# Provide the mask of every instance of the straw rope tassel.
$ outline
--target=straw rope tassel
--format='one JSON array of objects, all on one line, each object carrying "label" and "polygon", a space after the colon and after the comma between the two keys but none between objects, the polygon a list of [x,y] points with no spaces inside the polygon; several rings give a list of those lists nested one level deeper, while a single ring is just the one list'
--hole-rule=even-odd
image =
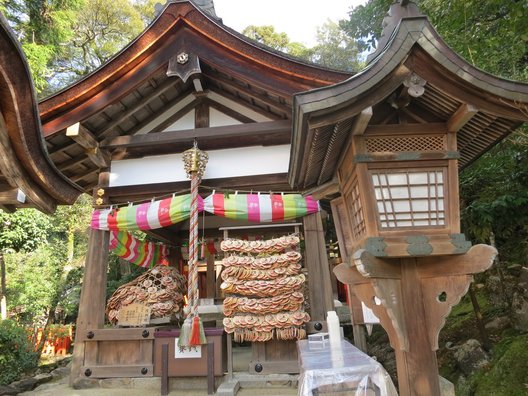
[{"label": "straw rope tassel", "polygon": [[191,178],[191,209],[189,239],[189,260],[188,264],[189,268],[188,294],[188,298],[190,310],[182,328],[178,344],[180,348],[189,347],[205,344],[207,343],[202,323],[198,315],[198,301],[199,297],[197,260],[198,258],[198,187],[200,179],[194,171]]}]

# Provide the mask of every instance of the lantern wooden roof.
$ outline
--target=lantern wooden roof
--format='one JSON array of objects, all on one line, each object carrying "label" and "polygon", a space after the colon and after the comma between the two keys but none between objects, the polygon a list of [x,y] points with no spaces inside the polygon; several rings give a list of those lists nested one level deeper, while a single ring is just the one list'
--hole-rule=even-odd
[{"label": "lantern wooden roof", "polygon": [[53,212],[57,204],[72,204],[82,191],[61,174],[49,158],[40,130],[40,121],[34,89],[26,60],[18,43],[6,20],[0,14],[0,209],[11,211],[21,207],[35,207],[44,212],[49,213]]},{"label": "lantern wooden roof", "polygon": [[[329,191],[336,192],[336,183],[333,178],[344,147],[352,135],[380,131],[389,132],[397,125],[406,124],[410,132],[418,133],[435,128],[456,132],[460,167],[466,167],[504,137],[528,120],[528,85],[495,77],[472,66],[450,49],[441,38],[427,19],[412,2],[404,1],[392,5],[384,21],[385,27],[376,52],[369,57],[369,63],[363,71],[343,82],[330,86],[294,95],[293,132],[289,179],[292,186],[301,189],[312,189],[316,186],[323,186]],[[413,98],[408,89],[414,83],[419,91]]]},{"label": "lantern wooden roof", "polygon": [[[143,33],[107,63],[77,83],[39,103],[43,131],[52,160],[60,170],[87,192],[97,184],[99,170],[109,166],[110,159],[128,159],[146,156],[181,152],[192,146],[193,139],[197,138],[200,148],[204,150],[261,145],[289,144],[291,132],[292,96],[296,93],[342,81],[351,75],[347,73],[334,71],[308,64],[258,44],[222,24],[219,19],[187,0],[170,1]],[[287,173],[263,180],[229,181],[233,187],[249,183],[263,188],[288,189]],[[239,125],[210,127],[205,112],[211,108],[236,121]],[[195,113],[195,125],[185,130],[166,130],[170,125],[188,114],[192,109]],[[113,191],[114,196],[120,195],[123,201],[133,198],[139,198],[142,193],[137,186]],[[151,194],[165,192],[170,186],[152,186]],[[68,127],[72,133],[65,133]]]}]

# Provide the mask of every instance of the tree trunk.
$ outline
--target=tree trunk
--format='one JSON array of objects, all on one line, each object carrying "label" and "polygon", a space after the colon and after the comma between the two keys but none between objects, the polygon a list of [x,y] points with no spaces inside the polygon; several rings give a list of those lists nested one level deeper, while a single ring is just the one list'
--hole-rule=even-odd
[{"label": "tree trunk", "polygon": [[483,322],[483,318],[479,303],[478,302],[472,284],[469,287],[469,294],[477,322],[477,326],[481,339],[483,347],[486,351],[490,351],[491,345],[488,335]]},{"label": "tree trunk", "polygon": [[[497,253],[493,265],[497,271],[498,277],[499,275],[501,293],[502,299],[505,307],[511,309],[511,299],[506,290],[504,274],[502,270],[502,267],[499,256]],[[495,235],[492,230],[489,237],[490,241],[490,245],[496,249],[496,244]]]},{"label": "tree trunk", "polygon": [[1,279],[0,302],[0,319],[4,321],[7,317],[7,312],[6,289],[6,272],[4,259],[3,252],[0,252],[0,273]]}]

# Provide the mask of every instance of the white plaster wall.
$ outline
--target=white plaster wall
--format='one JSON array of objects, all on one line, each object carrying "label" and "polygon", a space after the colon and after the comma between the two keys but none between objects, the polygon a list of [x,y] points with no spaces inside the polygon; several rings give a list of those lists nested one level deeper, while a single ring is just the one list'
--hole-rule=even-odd
[{"label": "white plaster wall", "polygon": [[186,114],[178,120],[176,121],[168,127],[164,129],[164,131],[185,130],[190,129],[194,129],[195,125],[195,110],[193,109]]},{"label": "white plaster wall", "polygon": [[[208,151],[209,159],[203,180],[230,177],[237,177],[281,173],[288,173],[290,145],[280,145],[278,146],[257,146]],[[110,187],[158,183],[175,182],[188,180],[183,167],[182,154],[169,154],[171,155],[153,156],[128,160],[112,161],[111,166]]]}]

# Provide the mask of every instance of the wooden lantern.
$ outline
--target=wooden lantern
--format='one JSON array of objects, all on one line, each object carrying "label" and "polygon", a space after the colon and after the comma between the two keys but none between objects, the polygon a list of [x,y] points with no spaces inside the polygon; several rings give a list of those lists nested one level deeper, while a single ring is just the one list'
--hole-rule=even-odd
[{"label": "wooden lantern", "polygon": [[456,148],[456,134],[449,132],[446,125],[437,125],[396,124],[384,126],[367,127],[363,134],[354,135],[338,171],[339,180],[353,239],[353,251],[361,248],[378,257],[396,257],[459,254],[466,253],[470,245],[460,233],[459,218],[457,153]]}]

